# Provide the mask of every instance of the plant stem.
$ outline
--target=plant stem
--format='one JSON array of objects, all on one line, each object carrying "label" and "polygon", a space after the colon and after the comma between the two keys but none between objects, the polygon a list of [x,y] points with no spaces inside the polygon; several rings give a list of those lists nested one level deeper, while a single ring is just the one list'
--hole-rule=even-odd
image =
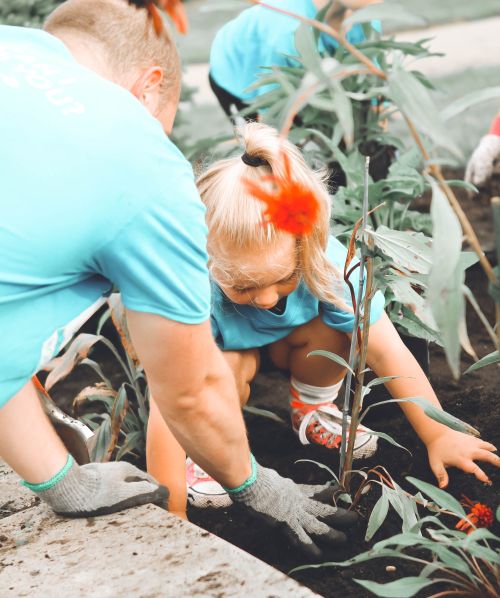
[{"label": "plant stem", "polygon": [[[350,394],[352,379],[352,374],[348,370],[344,400],[342,424],[342,433],[339,478],[343,487],[348,491],[350,482],[352,459],[356,434],[357,421],[359,416],[362,392],[362,384],[366,360],[366,351],[368,335],[371,298],[371,289],[373,277],[370,260],[370,272],[371,276],[367,283],[363,301],[364,279],[365,270],[364,266],[366,261],[365,232],[368,219],[368,192],[370,159],[368,155],[365,159],[363,209],[360,232],[361,244],[361,251],[359,265],[359,278],[354,323],[349,356],[350,369],[356,373],[356,388],[353,404],[349,437],[347,442],[347,420],[349,413]],[[362,340],[360,349],[360,359],[356,359],[357,338],[360,333],[359,326],[362,301],[364,304]]]}]

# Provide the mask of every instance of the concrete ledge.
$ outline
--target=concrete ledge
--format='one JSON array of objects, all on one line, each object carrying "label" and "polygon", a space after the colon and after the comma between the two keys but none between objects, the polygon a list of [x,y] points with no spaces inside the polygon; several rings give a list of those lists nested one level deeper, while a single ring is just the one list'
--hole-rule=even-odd
[{"label": "concrete ledge", "polygon": [[[139,598],[173,598],[192,597],[311,598],[317,595],[266,564],[195,525],[181,520],[152,505],[148,505],[106,517],[70,520],[57,517],[44,505],[37,505],[0,520],[0,584],[2,598],[57,598],[97,596],[101,598],[115,598],[121,596]],[[4,483],[5,474],[0,480]]]}]

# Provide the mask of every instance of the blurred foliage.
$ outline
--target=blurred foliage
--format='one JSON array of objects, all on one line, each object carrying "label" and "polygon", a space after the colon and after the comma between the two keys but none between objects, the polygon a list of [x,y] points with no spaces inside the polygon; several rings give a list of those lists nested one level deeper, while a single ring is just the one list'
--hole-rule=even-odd
[{"label": "blurred foliage", "polygon": [[63,0],[3,0],[0,4],[0,24],[35,27],[41,27],[45,19]]}]

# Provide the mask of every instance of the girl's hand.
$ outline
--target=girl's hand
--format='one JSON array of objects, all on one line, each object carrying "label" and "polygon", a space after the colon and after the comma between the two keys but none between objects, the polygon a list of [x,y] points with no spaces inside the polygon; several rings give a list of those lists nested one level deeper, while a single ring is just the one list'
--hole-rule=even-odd
[{"label": "girl's hand", "polygon": [[488,462],[499,467],[500,458],[492,452],[497,450],[493,444],[472,436],[449,429],[445,431],[427,444],[428,455],[430,466],[437,479],[440,488],[445,488],[448,484],[449,478],[445,468],[452,466],[474,475],[479,480],[486,483],[491,483],[487,475],[475,462],[476,460]]}]

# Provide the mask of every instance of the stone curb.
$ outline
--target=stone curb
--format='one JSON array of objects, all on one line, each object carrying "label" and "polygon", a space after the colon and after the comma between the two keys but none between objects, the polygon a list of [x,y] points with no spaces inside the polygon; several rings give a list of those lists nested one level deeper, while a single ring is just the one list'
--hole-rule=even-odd
[{"label": "stone curb", "polygon": [[105,517],[69,520],[56,516],[43,504],[32,506],[31,494],[19,485],[17,477],[0,465],[0,509],[11,489],[10,508],[24,509],[0,520],[0,585],[2,598],[68,598],[88,597],[111,598],[122,596],[138,598],[180,598],[185,597],[244,598],[312,598],[317,595],[285,575],[221,539],[152,505],[140,507]]}]

